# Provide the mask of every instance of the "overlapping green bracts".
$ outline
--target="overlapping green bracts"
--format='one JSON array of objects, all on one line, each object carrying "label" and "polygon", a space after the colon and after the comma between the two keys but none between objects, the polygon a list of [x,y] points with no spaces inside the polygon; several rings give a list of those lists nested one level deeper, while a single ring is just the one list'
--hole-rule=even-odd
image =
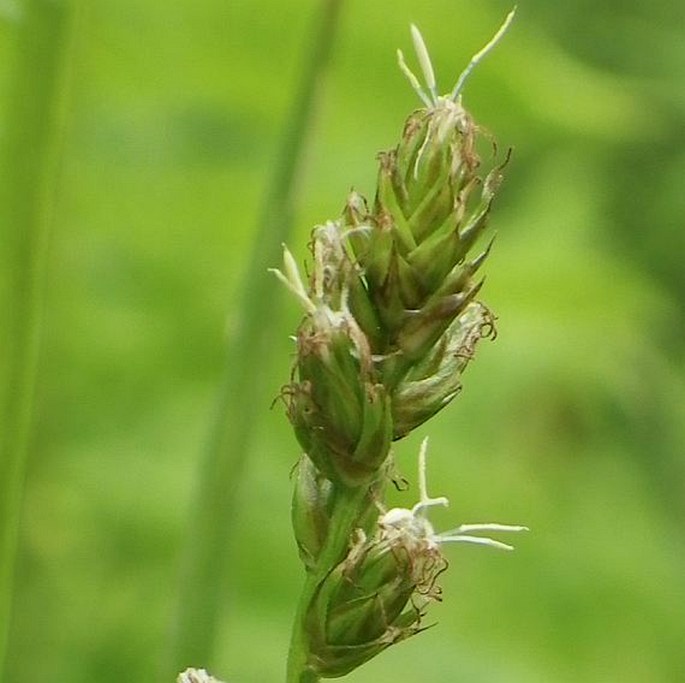
[{"label": "overlapping green bracts", "polygon": [[[449,99],[439,99],[434,107],[413,113],[405,124],[401,142],[396,149],[381,154],[377,193],[372,212],[356,192],[349,198],[344,215],[351,250],[363,283],[364,297],[357,290],[351,300],[351,308],[368,338],[384,385],[395,390],[413,367],[435,353],[436,344],[459,354],[455,341],[462,338],[471,348],[477,340],[462,327],[474,331],[474,312],[459,325],[460,316],[474,299],[483,283],[476,274],[487,257],[490,245],[472,255],[473,247],[485,229],[491,205],[501,178],[502,165],[496,166],[483,177],[479,172],[480,161],[475,151],[478,129],[461,105]],[[492,319],[481,305],[482,330],[492,330]],[[454,387],[446,387],[444,399],[454,393]],[[442,407],[450,400],[437,400],[435,406]],[[395,437],[407,433],[395,430]]]},{"label": "overlapping green bracts", "polygon": [[375,537],[369,540],[360,531],[348,555],[326,578],[319,587],[309,612],[309,630],[312,634],[311,651],[319,673],[325,677],[337,677],[345,674],[367,661],[391,645],[416,634],[419,630],[424,607],[430,599],[439,599],[440,591],[435,582],[447,565],[437,545],[426,543],[418,545],[407,538],[388,538],[386,530],[379,529]]},{"label": "overlapping green bracts", "polygon": [[310,247],[313,261],[306,285],[287,249],[284,270],[275,273],[302,302],[306,313],[297,332],[297,357],[292,380],[283,391],[287,413],[304,453],[297,468],[292,515],[299,552],[308,574],[292,644],[288,680],[301,682],[344,675],[393,643],[419,632],[425,604],[440,595],[435,579],[447,567],[439,546],[446,541],[467,541],[507,548],[511,547],[490,539],[470,536],[469,531],[522,529],[500,525],[475,525],[436,535],[424,515],[428,506],[447,504],[444,498],[430,499],[425,490],[425,443],[422,450],[420,472],[421,501],[410,510],[399,508],[384,512],[382,492],[389,474],[391,442],[407,435],[448,404],[461,391],[461,376],[481,338],[494,335],[494,319],[486,306],[475,299],[484,283],[479,273],[492,244],[482,238],[507,159],[482,172],[478,151],[481,132],[461,103],[460,89],[466,74],[501,35],[511,19],[511,14],[494,40],[472,60],[450,96],[437,97],[431,64],[419,32],[412,30],[427,89],[423,90],[400,56],[400,65],[427,106],[412,113],[405,123],[398,146],[380,154],[376,195],[371,205],[357,192],[350,193],[340,219],[314,228]]},{"label": "overlapping green bracts", "polygon": [[486,226],[490,208],[501,178],[502,165],[496,166],[484,176],[478,174],[480,163],[475,151],[478,129],[460,104],[442,98],[433,108],[416,111],[408,119],[398,148],[381,154],[377,194],[371,211],[359,193],[350,194],[341,220],[315,228],[312,238],[314,268],[307,296],[310,312],[298,330],[297,380],[288,387],[288,413],[303,449],[326,476],[353,485],[373,479],[388,453],[391,439],[401,438],[448,404],[460,389],[460,375],[472,357],[477,340],[493,332],[493,318],[486,307],[474,300],[483,282],[476,275],[489,253],[490,244],[470,255]]}]

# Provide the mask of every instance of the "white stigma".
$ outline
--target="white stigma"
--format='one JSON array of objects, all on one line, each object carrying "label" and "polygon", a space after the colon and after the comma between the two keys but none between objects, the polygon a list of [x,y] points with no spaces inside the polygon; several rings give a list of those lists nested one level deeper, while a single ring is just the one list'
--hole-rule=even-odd
[{"label": "white stigma", "polygon": [[419,80],[407,65],[401,50],[397,50],[398,63],[401,70],[409,81],[412,87],[426,106],[430,109],[447,102],[458,103],[463,89],[467,79],[471,73],[487,54],[494,49],[509,28],[515,16],[516,10],[516,5],[509,13],[498,30],[488,43],[472,57],[469,63],[460,75],[450,95],[443,97],[438,95],[435,75],[431,59],[424,39],[418,28],[412,23],[411,28],[411,34],[414,48],[425,83],[426,89],[421,85]]},{"label": "white stigma", "polygon": [[422,35],[416,26],[412,23],[411,28],[411,33],[415,51],[424,77],[424,80],[434,102],[437,100],[436,81],[432,64],[428,50]]},{"label": "white stigma", "polygon": [[460,96],[466,81],[468,77],[478,64],[498,43],[504,35],[513,21],[516,11],[516,5],[509,13],[498,30],[489,42],[478,52],[472,57],[468,65],[460,75],[450,97],[452,101],[456,102]]},{"label": "white stigma", "polygon": [[292,253],[283,244],[283,264],[285,273],[275,268],[270,268],[269,271],[273,273],[298,299],[308,313],[313,314],[317,309],[315,304],[309,296]]},{"label": "white stigma", "polygon": [[401,537],[404,541],[419,542],[426,542],[429,548],[436,548],[443,543],[452,542],[465,542],[483,545],[505,550],[513,550],[513,546],[484,536],[474,536],[473,533],[494,531],[501,532],[516,532],[529,530],[526,526],[494,523],[472,524],[464,524],[446,532],[436,533],[426,516],[428,508],[436,506],[448,506],[449,502],[445,496],[433,498],[429,496],[427,491],[426,460],[428,437],[421,444],[419,455],[419,502],[410,509],[393,508],[379,518],[379,525],[387,541],[397,540]]}]

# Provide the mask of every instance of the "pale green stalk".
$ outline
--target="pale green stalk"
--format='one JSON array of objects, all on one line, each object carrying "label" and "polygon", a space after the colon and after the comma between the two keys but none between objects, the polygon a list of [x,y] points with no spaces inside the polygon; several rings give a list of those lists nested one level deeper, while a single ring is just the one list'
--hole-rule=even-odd
[{"label": "pale green stalk", "polygon": [[260,400],[263,359],[268,356],[265,346],[267,326],[264,321],[273,321],[277,308],[267,269],[279,259],[281,245],[292,229],[296,183],[302,167],[303,154],[323,81],[322,76],[330,54],[343,0],[324,0],[321,5],[311,47],[304,52],[306,61],[280,151],[276,157],[274,175],[264,202],[251,260],[246,273],[237,319],[239,327],[227,345],[223,380],[206,449],[202,460],[183,552],[181,580],[171,646],[162,680],[170,680],[180,670],[188,666],[206,666],[212,662],[220,613],[226,612],[222,589],[230,580],[231,572],[227,554],[236,498],[258,413],[262,408]]},{"label": "pale green stalk", "polygon": [[2,291],[3,364],[0,445],[0,673],[4,669],[13,595],[14,579],[25,477],[30,448],[34,415],[34,399],[40,352],[48,262],[48,243],[52,224],[60,157],[65,128],[64,109],[71,52],[71,24],[73,6],[67,3],[47,0],[29,0],[21,5],[21,13],[16,20],[15,62],[3,117],[4,138],[0,158],[0,227],[6,247]]}]

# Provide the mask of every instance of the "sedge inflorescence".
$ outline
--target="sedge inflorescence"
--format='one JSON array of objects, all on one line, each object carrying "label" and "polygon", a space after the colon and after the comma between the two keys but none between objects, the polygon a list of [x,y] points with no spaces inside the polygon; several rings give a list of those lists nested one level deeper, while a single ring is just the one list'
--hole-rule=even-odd
[{"label": "sedge inflorescence", "polygon": [[447,498],[427,495],[425,439],[419,453],[419,501],[411,508],[384,509],[383,494],[393,470],[391,446],[449,404],[461,390],[461,377],[481,339],[494,335],[494,317],[478,297],[483,281],[478,274],[490,251],[491,242],[478,250],[508,156],[483,174],[477,147],[482,133],[462,104],[462,90],[468,74],[499,40],[513,19],[512,11],[493,39],[471,61],[448,96],[439,96],[430,57],[420,32],[412,26],[412,37],[425,85],[421,84],[398,51],[398,63],[425,106],[408,116],[398,146],[380,154],[376,195],[371,205],[355,190],[349,194],[340,218],[314,228],[311,243],[312,267],[306,279],[285,247],[283,269],[274,272],[300,302],[305,314],[296,334],[297,354],[291,382],[283,390],[287,413],[303,452],[297,468],[292,509],[294,531],[307,578],[293,637],[289,669],[292,682],[304,671],[310,680],[344,675],[394,643],[420,631],[428,602],[441,598],[437,578],[447,565],[442,546],[454,542],[475,543],[508,550],[511,546],[480,533],[521,531],[526,527],[497,524],[468,524],[437,533],[428,518],[430,508],[447,505]]}]

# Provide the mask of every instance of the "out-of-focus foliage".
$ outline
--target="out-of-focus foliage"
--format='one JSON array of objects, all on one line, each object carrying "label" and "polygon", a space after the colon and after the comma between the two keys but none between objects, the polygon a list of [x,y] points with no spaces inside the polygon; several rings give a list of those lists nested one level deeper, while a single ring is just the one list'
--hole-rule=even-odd
[{"label": "out-of-focus foliage", "polygon": [[[676,0],[603,2],[520,0],[518,18],[509,36],[470,79],[464,100],[478,121],[516,152],[492,220],[498,234],[482,295],[499,317],[499,340],[483,348],[466,376],[463,396],[395,452],[402,472],[413,478],[419,439],[430,433],[432,494],[449,496],[454,507],[439,516],[438,527],[487,518],[528,524],[532,529],[512,556],[453,547],[437,626],[351,674],[349,681],[630,682],[685,680],[685,459],[685,267],[685,191],[685,4]],[[314,0],[224,2],[217,0],[95,0],[83,3],[52,251],[45,348],[39,383],[38,423],[27,485],[7,681],[152,681],[163,654],[177,578],[177,564],[195,471],[217,389],[225,335],[240,321],[235,302],[276,144],[308,38]],[[348,2],[306,175],[300,180],[299,243],[304,246],[312,225],[337,215],[351,184],[364,194],[372,191],[377,151],[394,145],[406,114],[419,103],[395,65],[394,48],[409,46],[408,24],[417,21],[429,43],[443,91],[448,89],[469,57],[488,39],[510,7],[501,0]],[[291,619],[301,577],[289,525],[289,475],[299,450],[280,411],[268,408],[288,374],[293,351],[286,337],[300,315],[291,303],[280,320],[267,320],[273,351],[253,371],[272,378],[232,533],[233,572],[216,662],[187,662],[234,682],[275,681],[282,678]],[[0,2],[0,93],[5,95],[12,34],[21,16],[21,2]]]}]

